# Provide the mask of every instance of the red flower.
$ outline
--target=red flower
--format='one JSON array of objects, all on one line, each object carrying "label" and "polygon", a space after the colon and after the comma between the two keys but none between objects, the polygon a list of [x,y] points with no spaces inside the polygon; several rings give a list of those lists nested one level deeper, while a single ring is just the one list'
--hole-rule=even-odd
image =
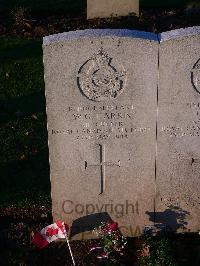
[{"label": "red flower", "polygon": [[109,230],[114,231],[118,230],[118,223],[114,222],[110,223],[106,226],[107,231],[108,230],[109,232]]}]

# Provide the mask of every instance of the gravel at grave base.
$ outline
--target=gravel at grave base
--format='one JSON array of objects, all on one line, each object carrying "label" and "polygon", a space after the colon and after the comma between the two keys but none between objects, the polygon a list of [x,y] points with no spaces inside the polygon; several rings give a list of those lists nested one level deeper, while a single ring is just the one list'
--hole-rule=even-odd
[{"label": "gravel at grave base", "polygon": [[132,16],[124,17],[113,17],[105,19],[97,19],[87,20],[85,13],[76,16],[68,14],[60,15],[44,16],[32,16],[30,14],[29,18],[24,17],[21,21],[21,23],[16,23],[12,17],[8,18],[0,16],[0,36],[23,36],[27,38],[35,38],[57,33],[90,28],[123,28],[134,29],[158,33],[175,29],[180,28],[186,27],[195,26],[200,24],[200,8],[196,9],[180,8],[173,8],[169,9],[153,9],[141,10],[139,17]]}]

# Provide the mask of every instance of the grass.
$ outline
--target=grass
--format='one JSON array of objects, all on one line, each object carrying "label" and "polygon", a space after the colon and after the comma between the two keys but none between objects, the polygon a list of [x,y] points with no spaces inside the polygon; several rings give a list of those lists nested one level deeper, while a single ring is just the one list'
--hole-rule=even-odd
[{"label": "grass", "polygon": [[16,8],[21,6],[22,7],[30,9],[34,13],[38,13],[42,14],[47,13],[59,13],[72,12],[76,13],[80,12],[86,8],[86,0],[0,0],[0,10],[3,12],[9,13],[10,12]]},{"label": "grass", "polygon": [[0,59],[1,63],[0,72],[0,123],[1,128],[0,133],[0,163],[1,175],[0,198],[0,205],[19,203],[33,203],[41,201],[41,198],[49,199],[50,190],[47,138],[45,106],[43,72],[41,40],[25,40],[17,38],[2,38],[0,42]]},{"label": "grass", "polygon": [[166,1],[158,0],[140,0],[140,3],[141,7],[146,8],[162,8],[175,7],[179,7],[187,5],[191,3],[195,3],[196,4],[200,3],[200,1],[198,0],[164,0]]}]

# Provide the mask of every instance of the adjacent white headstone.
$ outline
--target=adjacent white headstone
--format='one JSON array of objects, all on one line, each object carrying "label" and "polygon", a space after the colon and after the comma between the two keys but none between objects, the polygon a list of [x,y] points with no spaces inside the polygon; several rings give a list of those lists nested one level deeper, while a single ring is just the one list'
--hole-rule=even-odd
[{"label": "adjacent white headstone", "polygon": [[[155,179],[156,111],[158,46],[157,36],[155,34],[126,30],[85,30],[54,35],[44,38],[44,59],[49,141],[52,195],[53,216],[55,220],[61,219],[70,224],[82,217],[92,214],[98,214],[96,219],[101,220],[105,214],[118,223],[124,235],[136,236],[141,234],[145,225],[149,223],[149,216],[146,211],[153,212],[154,207]],[[80,234],[76,238],[88,238],[92,235]],[[84,227],[85,223],[80,220],[79,225]],[[89,220],[86,225],[90,225]]]},{"label": "adjacent white headstone", "polygon": [[87,17],[88,19],[97,18],[103,18],[113,16],[125,16],[132,15],[134,14],[138,16],[139,14],[139,0],[87,0]]},{"label": "adjacent white headstone", "polygon": [[183,29],[167,32],[161,34],[161,42],[159,52],[159,80],[158,103],[158,129],[157,162],[157,170],[156,185],[157,189],[156,208],[156,213],[155,217],[157,222],[164,223],[178,231],[196,231],[200,229],[200,132],[200,27],[194,27],[192,28]]}]

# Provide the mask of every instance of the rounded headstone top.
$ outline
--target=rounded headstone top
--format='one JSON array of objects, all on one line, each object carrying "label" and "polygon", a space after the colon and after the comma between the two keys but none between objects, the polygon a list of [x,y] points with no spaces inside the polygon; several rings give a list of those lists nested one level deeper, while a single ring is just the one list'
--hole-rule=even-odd
[{"label": "rounded headstone top", "polygon": [[159,41],[161,42],[174,39],[186,37],[198,35],[200,35],[200,26],[193,26],[195,27],[182,28],[165,32],[159,34]]},{"label": "rounded headstone top", "polygon": [[157,34],[148,32],[132,30],[124,29],[87,29],[85,30],[80,30],[67,32],[46,36],[43,39],[43,45],[48,45],[52,43],[57,42],[71,40],[82,38],[89,38],[110,37],[124,37],[137,38],[155,41],[159,41],[158,40]]}]

